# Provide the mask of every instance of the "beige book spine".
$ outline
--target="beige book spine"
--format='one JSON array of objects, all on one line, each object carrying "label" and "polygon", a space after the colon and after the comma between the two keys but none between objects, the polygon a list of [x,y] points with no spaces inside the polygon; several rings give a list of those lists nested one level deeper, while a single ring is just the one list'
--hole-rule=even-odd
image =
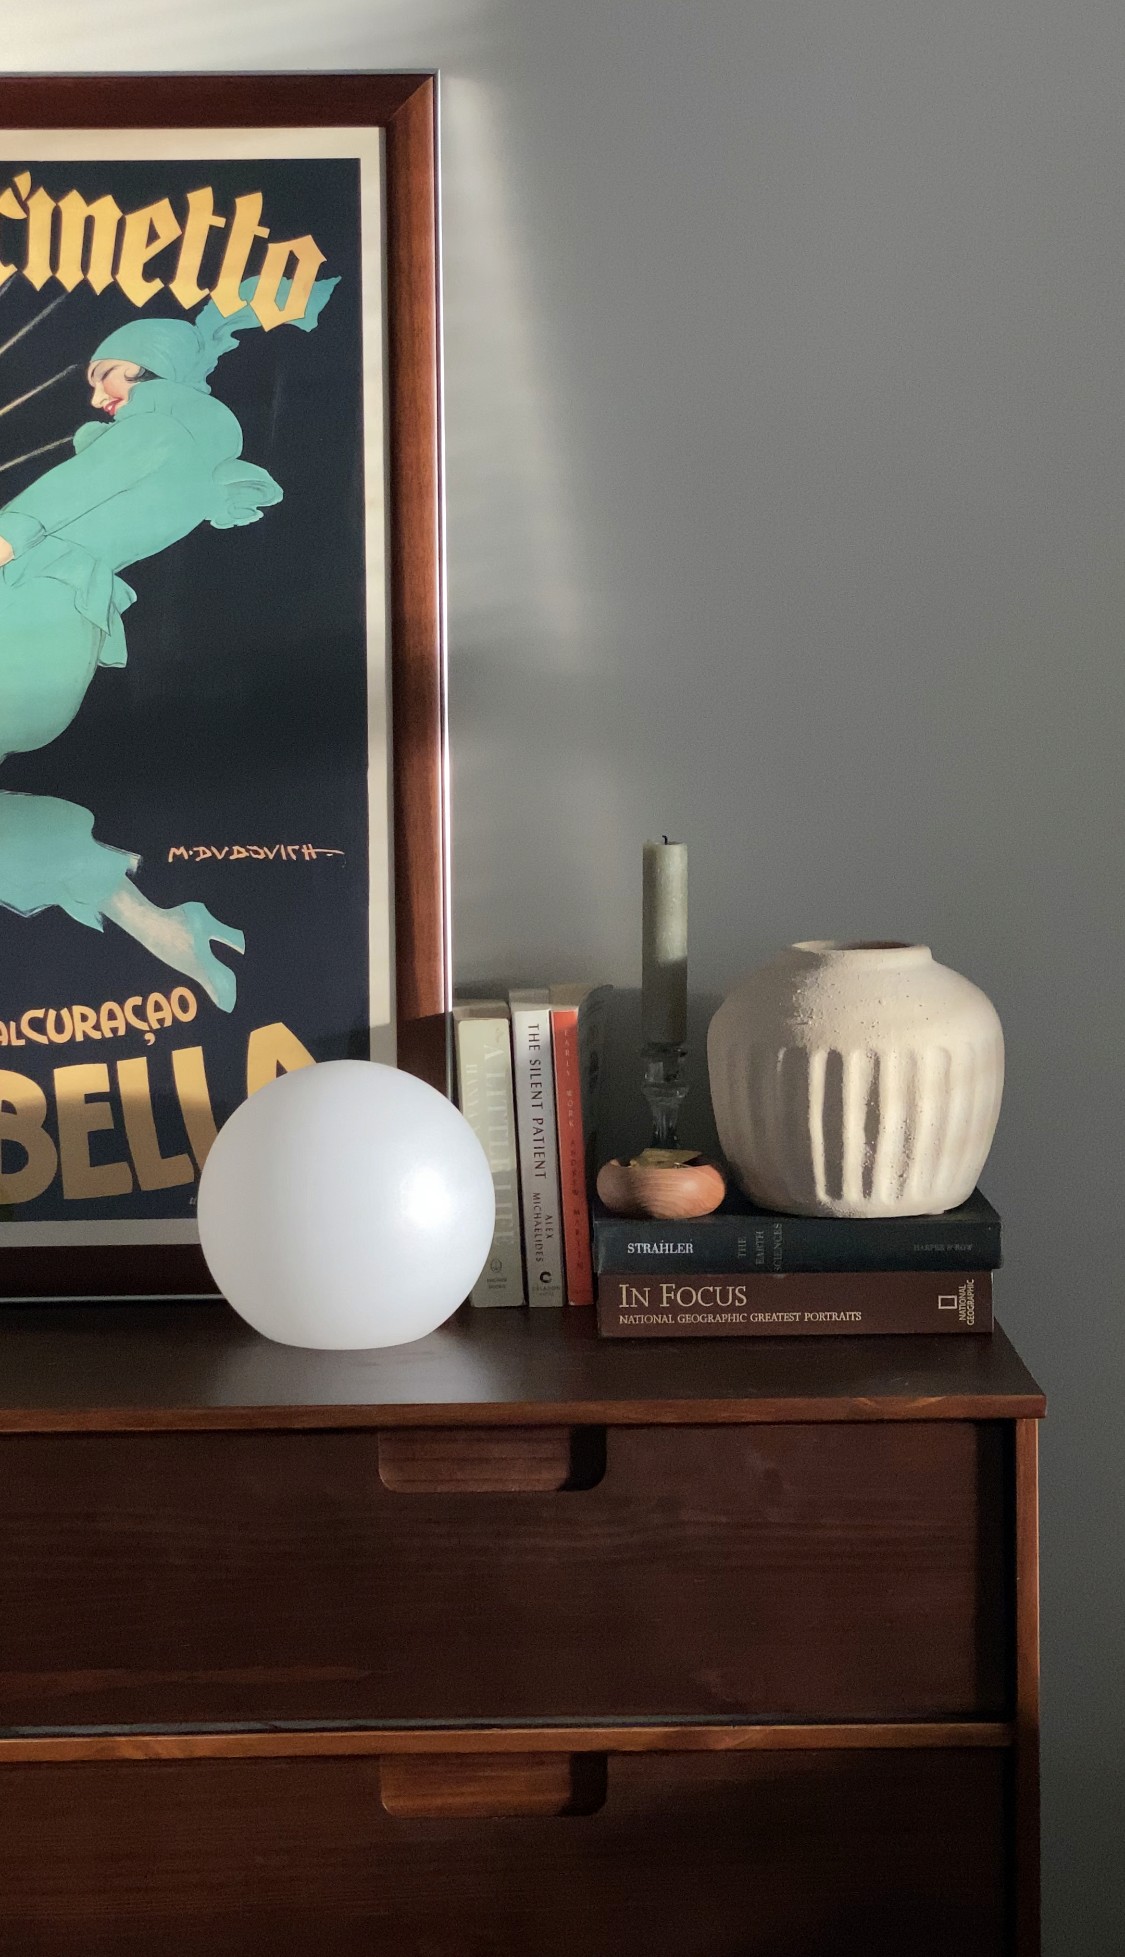
[{"label": "beige book spine", "polygon": [[496,1223],[487,1262],[471,1294],[471,1304],[480,1307],[521,1306],[525,1301],[525,1294],[510,1029],[507,1013],[491,1017],[458,1016],[456,1029],[459,1098],[461,1110],[484,1148],[492,1175],[496,1204]]},{"label": "beige book spine", "polygon": [[566,1300],[549,994],[544,990],[521,989],[510,992],[514,1081],[528,1302],[533,1306],[562,1306]]}]

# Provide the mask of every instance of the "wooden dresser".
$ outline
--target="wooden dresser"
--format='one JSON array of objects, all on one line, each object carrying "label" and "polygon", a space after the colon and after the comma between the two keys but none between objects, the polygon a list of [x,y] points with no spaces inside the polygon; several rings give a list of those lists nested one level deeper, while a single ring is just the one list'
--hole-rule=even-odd
[{"label": "wooden dresser", "polygon": [[599,1343],[588,1312],[467,1312],[419,1345],[374,1355],[309,1354],[265,1344],[221,1305],[9,1309],[0,1328],[0,1950],[10,1957],[840,1957],[1032,1957],[1038,1950],[1036,1423],[1045,1401],[1006,1339]]}]

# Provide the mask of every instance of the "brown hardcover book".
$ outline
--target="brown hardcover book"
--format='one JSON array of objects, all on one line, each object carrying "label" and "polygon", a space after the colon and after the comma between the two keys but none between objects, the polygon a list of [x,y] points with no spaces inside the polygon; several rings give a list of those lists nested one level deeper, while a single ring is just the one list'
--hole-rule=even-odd
[{"label": "brown hardcover book", "polygon": [[597,1316],[599,1330],[605,1337],[693,1337],[822,1336],[886,1334],[987,1334],[993,1330],[992,1273],[881,1271],[877,1272],[688,1274],[665,1273],[648,1276],[603,1275],[598,1281]]}]

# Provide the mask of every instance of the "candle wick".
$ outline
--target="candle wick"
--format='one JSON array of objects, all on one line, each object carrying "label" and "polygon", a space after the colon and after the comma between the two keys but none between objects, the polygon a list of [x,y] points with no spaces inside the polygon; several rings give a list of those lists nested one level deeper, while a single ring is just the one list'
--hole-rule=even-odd
[{"label": "candle wick", "polygon": [[669,842],[669,838],[667,834],[663,834],[663,843],[667,846]]}]

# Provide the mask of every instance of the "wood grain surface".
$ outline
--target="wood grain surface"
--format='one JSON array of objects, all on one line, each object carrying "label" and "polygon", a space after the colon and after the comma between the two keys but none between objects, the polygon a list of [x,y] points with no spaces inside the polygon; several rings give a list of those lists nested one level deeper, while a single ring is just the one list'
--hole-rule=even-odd
[{"label": "wood grain surface", "polygon": [[1044,1397],[1005,1339],[778,1342],[746,1349],[617,1347],[597,1340],[590,1313],[464,1313],[432,1338],[387,1354],[316,1354],[268,1345],[221,1306],[18,1309],[0,1319],[0,1722],[0,1957],[249,1957],[278,1950],[309,1957],[651,1957],[901,1957],[1038,1957],[1036,1422]]},{"label": "wood grain surface", "polygon": [[80,1762],[109,1764],[126,1760],[293,1759],[316,1757],[387,1757],[402,1754],[459,1755],[541,1752],[621,1754],[641,1753],[853,1750],[1010,1749],[1016,1745],[1015,1723],[982,1721],[756,1725],[690,1723],[589,1726],[527,1724],[517,1727],[283,1730],[224,1732],[87,1731],[64,1736],[0,1736],[0,1765]]},{"label": "wood grain surface", "polygon": [[399,1064],[449,1092],[449,1054],[446,1018],[452,1003],[447,925],[445,737],[445,678],[441,467],[440,328],[438,313],[437,106],[435,80],[423,77],[386,122],[389,548],[396,1000]]},{"label": "wood grain surface", "polygon": [[526,1428],[400,1428],[378,1433],[378,1471],[385,1488],[407,1493],[492,1493],[551,1492],[592,1486],[605,1475],[605,1428],[538,1427]]},{"label": "wood grain surface", "polygon": [[0,1441],[0,1567],[20,1576],[0,1589],[0,1722],[5,1728],[362,1721],[372,1724],[660,1719],[799,1721],[1008,1718],[1011,1700],[1011,1603],[1004,1582],[1008,1434],[991,1422],[616,1428],[605,1433],[605,1472],[595,1483],[542,1492],[389,1489],[380,1471],[380,1435],[368,1432],[8,1436]]},{"label": "wood grain surface", "polygon": [[410,1345],[371,1352],[316,1352],[274,1344],[258,1336],[223,1303],[0,1307],[0,1432],[470,1425],[712,1424],[1034,1419],[1044,1414],[1045,1397],[999,1328],[990,1338],[906,1338],[624,1342],[599,1339],[592,1310],[463,1310],[435,1333]]},{"label": "wood grain surface", "polygon": [[292,127],[326,125],[385,126],[434,77],[425,73],[395,74],[363,73],[292,73],[222,74],[135,74],[0,76],[0,126],[8,128]]},{"label": "wood grain surface", "polygon": [[739,1957],[995,1957],[1006,1948],[1011,1916],[1003,1848],[1007,1803],[1004,1753],[975,1751],[710,1753],[612,1756],[597,1811],[494,1817],[388,1814],[380,1761],[356,1759],[222,1761],[0,1767],[0,1952],[11,1957],[151,1957],[156,1950],[184,1957],[476,1957]]},{"label": "wood grain surface", "polygon": [[1016,1730],[1015,1797],[1016,1853],[1019,1875],[1015,1950],[1018,1957],[1040,1957],[1040,1798],[1039,1743],[1040,1710],[1038,1429],[1035,1421],[1019,1421],[1015,1430],[1016,1511],[1015,1526],[1016,1595]]},{"label": "wood grain surface", "polygon": [[563,1816],[594,1813],[605,1803],[607,1766],[605,1753],[520,1752],[487,1753],[479,1751],[464,1753],[400,1753],[380,1759],[380,1796],[387,1814],[412,1817],[470,1817],[492,1819],[525,1815]]}]

